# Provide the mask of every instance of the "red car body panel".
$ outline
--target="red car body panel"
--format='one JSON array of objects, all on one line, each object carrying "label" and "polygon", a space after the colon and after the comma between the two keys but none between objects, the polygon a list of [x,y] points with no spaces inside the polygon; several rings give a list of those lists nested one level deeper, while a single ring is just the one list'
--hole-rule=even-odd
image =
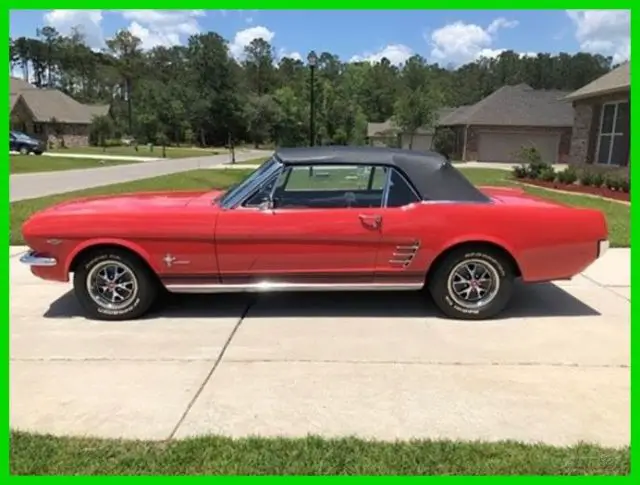
[{"label": "red car body panel", "polygon": [[[32,270],[35,275],[47,280],[68,281],[74,259],[83,249],[106,244],[126,247],[141,256],[164,282],[205,282],[231,284],[270,278],[299,282],[418,283],[423,282],[434,260],[449,248],[465,242],[484,242],[500,246],[512,256],[524,282],[535,282],[570,278],[582,271],[598,257],[598,242],[607,238],[606,220],[600,211],[567,207],[533,197],[518,189],[481,188],[493,201],[488,204],[433,202],[420,202],[399,208],[357,209],[221,209],[216,202],[219,191],[128,194],[78,200],[57,205],[33,215],[23,226],[24,239],[34,251],[57,258],[60,264],[50,267],[33,266]],[[410,247],[418,245],[403,261],[397,261],[398,247]],[[163,262],[168,253],[176,258],[176,264],[167,265]],[[370,223],[380,219],[379,228]]]}]

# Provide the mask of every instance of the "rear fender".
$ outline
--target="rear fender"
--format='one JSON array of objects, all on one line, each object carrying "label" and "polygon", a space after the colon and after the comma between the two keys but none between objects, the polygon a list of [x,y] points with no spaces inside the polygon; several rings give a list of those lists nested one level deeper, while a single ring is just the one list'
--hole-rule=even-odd
[{"label": "rear fender", "polygon": [[464,235],[450,240],[443,244],[441,248],[435,252],[433,260],[429,262],[427,269],[427,273],[432,269],[434,261],[435,261],[442,255],[453,248],[459,246],[466,244],[488,244],[496,246],[507,252],[511,257],[517,266],[516,270],[521,273],[521,268],[518,256],[514,248],[508,243],[502,239],[484,234],[466,234]]}]

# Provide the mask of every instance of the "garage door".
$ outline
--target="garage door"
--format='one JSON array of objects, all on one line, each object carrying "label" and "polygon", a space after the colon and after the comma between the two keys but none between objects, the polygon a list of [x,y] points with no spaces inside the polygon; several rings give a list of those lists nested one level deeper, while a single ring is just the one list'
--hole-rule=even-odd
[{"label": "garage door", "polygon": [[[412,150],[423,151],[427,151],[431,150],[431,144],[433,136],[429,135],[416,134],[413,138]],[[410,135],[402,134],[402,149],[409,149],[409,146],[411,139]]]},{"label": "garage door", "polygon": [[524,146],[532,146],[536,147],[544,161],[554,163],[558,161],[559,134],[549,134],[545,133],[539,134],[511,133],[480,132],[478,136],[478,161],[495,162],[506,162],[517,163],[516,153]]}]

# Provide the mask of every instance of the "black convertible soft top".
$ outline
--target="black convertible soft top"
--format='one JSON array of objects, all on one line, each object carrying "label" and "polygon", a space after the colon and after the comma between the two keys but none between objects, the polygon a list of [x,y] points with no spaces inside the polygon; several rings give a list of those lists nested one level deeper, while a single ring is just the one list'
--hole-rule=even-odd
[{"label": "black convertible soft top", "polygon": [[289,148],[276,149],[275,157],[285,164],[290,165],[324,164],[331,165],[355,165],[359,164],[392,166],[402,172],[413,186],[420,197],[424,200],[467,202],[490,202],[489,198],[480,191],[456,168],[442,155],[436,152],[422,152],[400,149],[372,147],[319,146],[321,147]]}]

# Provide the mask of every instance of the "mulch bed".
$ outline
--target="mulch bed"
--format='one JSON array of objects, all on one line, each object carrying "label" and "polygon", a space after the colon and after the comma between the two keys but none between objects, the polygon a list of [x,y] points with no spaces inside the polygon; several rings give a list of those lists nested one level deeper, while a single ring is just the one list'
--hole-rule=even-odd
[{"label": "mulch bed", "polygon": [[605,187],[584,186],[575,184],[569,185],[556,182],[549,182],[532,179],[520,179],[521,182],[549,189],[553,189],[580,194],[588,194],[621,201],[630,202],[630,193],[626,193],[621,191],[615,191]]}]

